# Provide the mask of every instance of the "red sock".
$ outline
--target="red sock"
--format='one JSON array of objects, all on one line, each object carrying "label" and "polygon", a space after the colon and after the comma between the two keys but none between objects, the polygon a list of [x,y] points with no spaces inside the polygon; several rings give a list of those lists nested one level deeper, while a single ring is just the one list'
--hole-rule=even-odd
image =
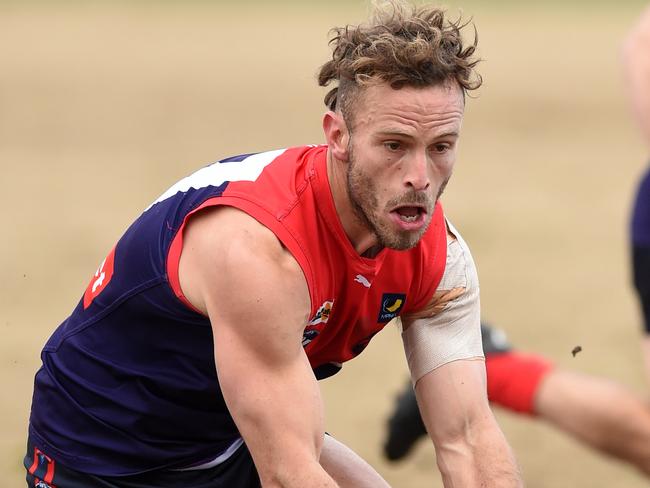
[{"label": "red sock", "polygon": [[488,396],[490,401],[502,407],[517,412],[531,415],[535,415],[534,408],[534,400],[537,389],[543,377],[553,368],[553,364],[548,360],[538,355],[532,354],[525,354],[511,351],[504,353],[486,355],[487,384]]}]

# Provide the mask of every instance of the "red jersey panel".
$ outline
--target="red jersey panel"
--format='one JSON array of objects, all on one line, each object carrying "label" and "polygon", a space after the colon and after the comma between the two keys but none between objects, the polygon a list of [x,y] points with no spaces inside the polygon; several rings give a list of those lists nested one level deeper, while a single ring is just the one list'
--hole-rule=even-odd
[{"label": "red jersey panel", "polygon": [[[262,171],[255,181],[231,181],[221,196],[206,202],[201,206],[225,204],[237,207],[250,214],[273,231],[299,262],[307,280],[311,301],[311,318],[305,329],[302,344],[318,377],[330,376],[344,362],[361,353],[372,337],[392,319],[405,312],[421,308],[431,299],[443,274],[446,258],[446,229],[441,205],[437,205],[429,228],[417,246],[407,251],[384,249],[373,260],[359,256],[346,236],[336,211],[327,176],[327,146],[307,146],[286,150]],[[174,269],[177,277],[177,255],[170,267]],[[174,242],[173,247],[180,251],[180,245]]]}]

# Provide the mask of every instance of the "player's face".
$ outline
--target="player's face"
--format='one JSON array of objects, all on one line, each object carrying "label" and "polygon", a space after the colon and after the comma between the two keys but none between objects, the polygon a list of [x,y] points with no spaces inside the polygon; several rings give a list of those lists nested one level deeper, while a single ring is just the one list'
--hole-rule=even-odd
[{"label": "player's face", "polygon": [[348,153],[347,183],[349,196],[358,219],[374,233],[382,246],[399,250],[408,249],[416,245],[430,224],[435,203],[442,193],[452,173],[464,109],[464,102],[461,90],[456,84],[422,88],[405,87],[397,90],[383,84],[366,87],[355,104]]}]

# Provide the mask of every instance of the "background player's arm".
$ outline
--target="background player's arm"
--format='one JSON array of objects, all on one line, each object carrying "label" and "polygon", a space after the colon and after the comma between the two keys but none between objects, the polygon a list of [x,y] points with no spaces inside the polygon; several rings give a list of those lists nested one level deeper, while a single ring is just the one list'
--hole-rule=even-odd
[{"label": "background player's arm", "polygon": [[270,231],[242,212],[231,208],[206,210],[191,220],[185,233],[180,266],[180,279],[184,294],[198,309],[207,313],[212,321],[218,377],[226,403],[251,453],[264,487],[337,487],[335,483],[318,463],[324,435],[322,404],[319,389],[301,344],[302,332],[310,311],[308,290],[299,266]]},{"label": "background player's arm", "polygon": [[650,149],[650,5],[643,13],[638,22],[626,37],[623,48],[623,62],[629,94],[633,110],[636,116],[643,135]]},{"label": "background player's arm", "polygon": [[490,409],[487,398],[485,366],[482,355],[478,282],[472,259],[465,245],[450,234],[448,241],[447,267],[437,293],[425,310],[402,319],[404,344],[422,417],[436,450],[438,464],[445,486],[485,487],[510,487],[521,486],[521,480],[513,454]]}]

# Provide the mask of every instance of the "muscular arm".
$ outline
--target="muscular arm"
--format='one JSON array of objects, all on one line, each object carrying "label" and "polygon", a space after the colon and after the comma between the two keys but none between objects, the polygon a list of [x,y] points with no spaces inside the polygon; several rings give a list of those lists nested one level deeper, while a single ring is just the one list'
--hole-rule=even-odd
[{"label": "muscular arm", "polygon": [[302,332],[309,313],[308,290],[299,266],[270,231],[242,212],[231,208],[206,210],[191,220],[185,233],[179,273],[183,292],[193,305],[208,315],[212,321],[217,372],[222,391],[230,412],[250,451],[264,487],[337,487],[335,483],[318,463],[324,435],[322,405],[318,387],[301,344]]},{"label": "muscular arm", "polygon": [[628,89],[629,96],[633,109],[646,142],[650,149],[650,7],[647,7],[637,24],[628,34],[623,45],[623,63]]},{"label": "muscular arm", "polygon": [[518,487],[522,484],[514,456],[489,407],[486,388],[485,366],[482,355],[478,280],[471,256],[463,242],[450,233],[448,240],[448,254],[445,274],[433,299],[426,309],[403,319],[403,337],[421,414],[436,450],[438,464],[445,487]]},{"label": "muscular arm", "polygon": [[427,374],[416,383],[416,395],[427,431],[435,444],[438,466],[441,472],[445,487],[514,487],[522,486],[514,456],[489,407],[485,391],[486,381],[483,361],[460,360],[443,365]]}]

